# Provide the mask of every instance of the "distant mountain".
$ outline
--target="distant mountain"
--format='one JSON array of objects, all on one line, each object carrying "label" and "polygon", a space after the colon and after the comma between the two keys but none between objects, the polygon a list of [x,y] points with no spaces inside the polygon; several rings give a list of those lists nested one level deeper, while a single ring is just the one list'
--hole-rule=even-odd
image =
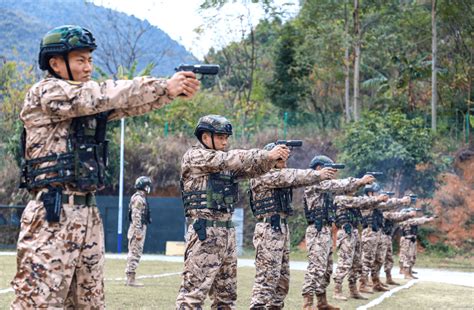
[{"label": "distant mountain", "polygon": [[163,31],[147,22],[132,16],[89,3],[84,0],[0,0],[0,55],[10,60],[21,60],[36,67],[40,41],[46,32],[55,27],[66,24],[76,24],[87,28],[95,35],[98,48],[94,55],[95,64],[107,73],[113,72],[119,64],[130,66],[127,62],[131,57],[127,57],[134,51],[138,60],[137,70],[139,71],[152,61],[156,64],[153,74],[158,75],[171,75],[175,66],[181,63],[193,63],[197,62],[196,58],[177,42],[173,40]]}]

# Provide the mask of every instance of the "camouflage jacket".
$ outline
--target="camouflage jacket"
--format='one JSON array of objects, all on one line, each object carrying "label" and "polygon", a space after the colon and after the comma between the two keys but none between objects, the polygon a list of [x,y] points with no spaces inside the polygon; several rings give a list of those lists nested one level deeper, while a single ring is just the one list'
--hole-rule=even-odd
[{"label": "camouflage jacket", "polygon": [[[430,222],[434,219],[433,218],[427,217],[420,217],[416,218],[412,218],[407,220],[400,223],[399,224],[402,230],[402,235],[403,237],[407,238],[411,238],[416,237],[416,233],[411,233],[410,228],[415,227],[416,229],[418,225],[422,225],[426,223]],[[403,233],[404,231],[405,233],[404,235]]]},{"label": "camouflage jacket", "polygon": [[145,216],[147,206],[146,195],[144,191],[138,190],[131,198],[129,206],[129,214],[131,218],[130,225],[133,229],[137,230],[141,230],[143,227],[143,219]]},{"label": "camouflage jacket", "polygon": [[[218,173],[231,174],[237,179],[251,178],[266,173],[277,163],[269,158],[268,151],[259,149],[243,150],[218,151],[211,149],[206,149],[202,144],[198,143],[186,152],[182,158],[181,167],[181,175],[182,189],[184,192],[191,191],[201,191],[206,190],[208,178],[211,173]],[[212,220],[226,221],[231,219],[232,213],[219,212],[214,210],[204,208],[188,210],[186,216],[194,219],[197,218]]]},{"label": "camouflage jacket", "polygon": [[[140,115],[162,107],[172,101],[168,94],[166,80],[149,77],[138,77],[132,80],[120,80],[114,81],[110,80],[100,83],[94,81],[82,82],[68,81],[51,77],[47,77],[31,87],[26,96],[23,107],[20,113],[20,118],[24,125],[26,132],[25,159],[33,159],[54,154],[67,152],[67,141],[72,121],[76,117],[94,115],[101,112],[111,111],[107,120],[113,120],[129,116]],[[55,163],[44,163],[37,168],[50,166]],[[67,184],[66,189],[74,191],[72,184]]]},{"label": "camouflage jacket", "polygon": [[347,209],[354,208],[363,210],[376,208],[379,202],[378,202],[376,197],[362,196],[355,196],[339,195],[334,198],[334,203],[337,208],[337,214],[343,213]]},{"label": "camouflage jacket", "polygon": [[[291,168],[278,169],[274,168],[269,172],[256,178],[250,179],[250,188],[253,201],[263,200],[262,199],[274,197],[274,190],[281,188],[295,188],[313,184],[320,181],[320,174],[318,171],[311,169],[289,169]],[[268,213],[257,216],[257,218],[261,218],[271,216],[277,212],[270,212]],[[284,218],[288,215],[280,211],[280,215]]]},{"label": "camouflage jacket", "polygon": [[383,215],[384,219],[389,220],[395,222],[401,222],[409,219],[413,217],[409,212],[401,212],[393,211],[391,212],[383,212]]},{"label": "camouflage jacket", "polygon": [[[383,211],[397,207],[403,205],[402,199],[400,198],[391,198],[387,200],[389,201],[383,202],[379,202],[376,207],[375,209],[377,209]],[[372,210],[365,210],[361,213],[363,213],[363,216],[367,216],[371,214]]]},{"label": "camouflage jacket", "polygon": [[336,195],[341,195],[354,192],[361,186],[356,185],[359,179],[350,177],[345,179],[325,180],[317,184],[312,185],[305,188],[304,194],[304,198],[307,204],[308,210],[322,209],[324,205],[324,194],[328,193]]}]

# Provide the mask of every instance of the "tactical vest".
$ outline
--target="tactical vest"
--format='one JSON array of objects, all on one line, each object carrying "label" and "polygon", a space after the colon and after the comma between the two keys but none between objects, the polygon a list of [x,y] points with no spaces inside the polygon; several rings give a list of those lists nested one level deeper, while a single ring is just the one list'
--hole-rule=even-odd
[{"label": "tactical vest", "polygon": [[[149,207],[149,204],[146,197],[144,197],[145,201],[145,208],[141,215],[141,221],[142,225],[151,224],[152,221],[151,216],[151,211]],[[132,220],[132,212],[131,203],[129,206],[128,215],[129,221],[131,224]]]},{"label": "tactical vest", "polygon": [[416,225],[411,225],[408,227],[404,227],[402,230],[402,236],[416,236],[418,231],[418,226]]},{"label": "tactical vest", "polygon": [[385,219],[383,223],[383,233],[386,235],[391,236],[393,233],[394,225],[395,225],[394,221]]},{"label": "tactical vest", "polygon": [[336,225],[339,229],[340,228],[346,224],[350,224],[355,228],[357,228],[361,221],[362,217],[362,215],[360,209],[356,208],[349,208],[337,215],[336,220]]},{"label": "tactical vest", "polygon": [[305,217],[309,225],[314,223],[318,231],[321,231],[322,227],[326,225],[330,226],[331,224],[335,222],[336,216],[336,208],[333,202],[333,198],[331,193],[323,193],[323,204],[322,208],[318,208],[309,210],[306,199],[304,199],[304,207]]},{"label": "tactical vest", "polygon": [[364,228],[371,227],[372,231],[376,232],[380,230],[381,227],[382,229],[383,223],[383,213],[378,209],[374,209],[371,214],[365,217],[364,219],[363,226]]},{"label": "tactical vest", "polygon": [[232,213],[235,207],[233,206],[239,201],[238,192],[238,184],[235,180],[234,176],[232,175],[220,173],[213,173],[208,176],[207,185],[207,189],[200,191],[184,191],[184,186],[182,180],[180,181],[183,204],[186,211],[194,209],[208,209],[228,213]]},{"label": "tactical vest", "polygon": [[270,213],[284,213],[288,215],[293,215],[293,210],[291,205],[292,199],[292,188],[279,188],[271,190],[272,195],[268,197],[258,200],[254,200],[252,192],[250,190],[250,205],[254,216],[262,215]]},{"label": "tactical vest", "polygon": [[[28,160],[25,158],[26,138],[26,130],[24,129],[22,134],[20,147],[22,156],[21,165],[21,175],[20,188],[25,188],[29,190],[41,189],[53,185],[57,186],[58,183],[62,185],[70,184],[79,191],[86,192],[94,191],[104,187],[105,170],[108,164],[108,140],[105,140],[108,111],[94,115],[75,118],[72,121],[67,140],[67,149],[65,153],[55,154]],[[38,168],[38,165],[49,163],[48,167]],[[42,179],[37,179],[40,175]],[[53,175],[46,177],[49,174]]]}]

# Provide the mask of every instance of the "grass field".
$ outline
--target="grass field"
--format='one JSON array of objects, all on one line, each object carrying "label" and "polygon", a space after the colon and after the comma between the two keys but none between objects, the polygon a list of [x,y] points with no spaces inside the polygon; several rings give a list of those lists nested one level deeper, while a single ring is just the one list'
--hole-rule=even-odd
[{"label": "grass field", "polygon": [[[174,309],[174,303],[180,282],[180,273],[182,269],[182,264],[156,261],[144,261],[139,265],[138,276],[149,275],[155,275],[160,277],[140,279],[146,285],[143,289],[124,287],[124,273],[125,261],[117,259],[107,259],[105,268],[106,276],[106,301],[108,309]],[[398,292],[393,296],[383,301],[383,303],[373,309],[472,309],[474,305],[474,289],[465,287],[425,282],[419,282],[409,289]],[[255,268],[241,267],[238,271],[238,296],[237,309],[248,309]],[[300,294],[304,273],[303,271],[291,271],[290,292],[286,300],[286,309],[301,309],[302,301]],[[0,290],[8,289],[15,270],[15,256],[0,256]],[[350,300],[346,302],[336,302],[332,300],[333,285],[331,284],[328,291],[329,301],[345,309],[355,309],[359,306],[367,304],[369,301]],[[13,292],[0,294],[0,309],[7,309],[13,297]],[[369,295],[370,299],[376,298],[382,294],[381,293]],[[348,293],[347,284],[344,288],[344,293]],[[207,302],[206,310],[209,308],[209,302]],[[403,284],[407,281],[399,280]]]}]

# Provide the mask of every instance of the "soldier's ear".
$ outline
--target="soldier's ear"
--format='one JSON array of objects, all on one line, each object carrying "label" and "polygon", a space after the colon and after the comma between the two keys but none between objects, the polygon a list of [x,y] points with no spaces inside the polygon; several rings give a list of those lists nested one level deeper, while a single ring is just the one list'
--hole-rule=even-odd
[{"label": "soldier's ear", "polygon": [[59,73],[61,69],[61,65],[65,64],[64,63],[64,61],[61,57],[57,56],[54,56],[49,59],[49,65],[51,68],[55,73]]}]

